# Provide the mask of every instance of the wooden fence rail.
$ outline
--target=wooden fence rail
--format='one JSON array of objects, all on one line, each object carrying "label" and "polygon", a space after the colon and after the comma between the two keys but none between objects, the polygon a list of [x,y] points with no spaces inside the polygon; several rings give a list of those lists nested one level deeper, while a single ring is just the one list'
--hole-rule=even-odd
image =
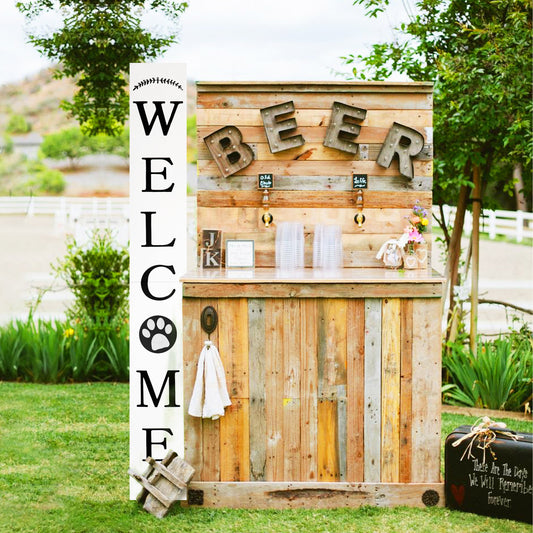
[{"label": "wooden fence rail", "polygon": [[[490,239],[495,239],[497,235],[506,236],[512,238],[517,242],[521,242],[526,238],[533,238],[533,213],[529,212],[517,211],[491,210],[485,209],[482,211],[481,226],[481,233],[487,233]],[[453,225],[456,210],[455,206],[444,205],[444,212],[445,220],[448,225]],[[468,210],[465,217],[464,230],[467,235],[470,235],[472,228],[472,215]],[[433,211],[436,216],[440,216],[439,208],[434,206]]]}]

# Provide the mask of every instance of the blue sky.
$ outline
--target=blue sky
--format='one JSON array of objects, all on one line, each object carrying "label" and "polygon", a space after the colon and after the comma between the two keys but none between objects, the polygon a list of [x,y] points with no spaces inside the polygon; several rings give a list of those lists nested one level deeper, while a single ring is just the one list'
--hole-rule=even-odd
[{"label": "blue sky", "polygon": [[[159,61],[187,63],[188,77],[195,80],[336,80],[335,70],[346,70],[339,57],[351,53],[364,53],[373,42],[393,39],[393,28],[402,20],[407,20],[406,5],[408,10],[415,0],[392,0],[389,12],[377,19],[366,19],[362,7],[352,5],[353,0],[189,0],[189,7],[181,19],[180,43],[171,48]],[[15,7],[16,0],[0,0],[0,84],[21,80],[47,66],[48,62],[26,41],[24,20]],[[39,23],[44,26],[51,25],[55,21],[42,19]]]}]

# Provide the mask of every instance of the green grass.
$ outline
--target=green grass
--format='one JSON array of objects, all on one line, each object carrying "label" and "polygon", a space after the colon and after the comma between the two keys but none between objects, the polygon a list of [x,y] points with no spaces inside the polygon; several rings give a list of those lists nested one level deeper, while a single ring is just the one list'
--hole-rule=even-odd
[{"label": "green grass", "polygon": [[[161,521],[142,511],[136,503],[128,500],[128,385],[103,383],[62,385],[43,385],[0,382],[0,493],[2,497],[2,510],[0,514],[0,532],[91,532],[193,532],[197,533],[218,532],[289,533],[410,532],[447,533],[451,531],[466,531],[470,533],[531,532],[531,527],[526,524],[456,512],[443,508],[413,509],[402,507],[394,509],[363,508],[356,510],[326,510],[252,511],[246,510],[177,508],[166,518]],[[450,433],[456,426],[474,423],[473,417],[443,414],[443,435]],[[515,430],[532,432],[532,423],[502,419]]]}]

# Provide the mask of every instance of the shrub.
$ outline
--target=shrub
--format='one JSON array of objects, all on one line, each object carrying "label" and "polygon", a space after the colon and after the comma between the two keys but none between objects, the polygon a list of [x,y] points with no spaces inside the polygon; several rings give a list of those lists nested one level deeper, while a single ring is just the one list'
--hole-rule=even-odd
[{"label": "shrub", "polygon": [[46,157],[56,160],[69,159],[71,168],[75,166],[80,158],[93,152],[94,150],[94,140],[82,134],[80,127],[71,127],[49,135],[45,135],[40,147],[41,154]]},{"label": "shrub", "polygon": [[61,194],[66,187],[66,181],[62,172],[58,170],[52,169],[40,162],[34,162],[29,165],[30,178],[24,185],[37,192],[53,194]]},{"label": "shrub", "polygon": [[465,346],[458,344],[448,345],[448,351],[443,358],[443,365],[449,374],[448,382],[443,385],[443,400],[449,404],[493,409],[518,410],[531,400],[533,379],[533,348],[531,332],[528,336],[512,334],[501,337],[493,341],[479,342],[476,356]]},{"label": "shrub", "polygon": [[11,134],[24,134],[30,132],[32,128],[30,123],[26,119],[23,115],[14,114],[10,116],[8,123],[6,127],[6,131]]},{"label": "shrub", "polygon": [[90,241],[86,247],[79,247],[73,238],[69,237],[67,241],[67,252],[65,256],[54,268],[56,272],[66,283],[74,295],[74,303],[66,312],[70,320],[80,322],[89,327],[93,327],[107,331],[114,320],[127,318],[128,314],[129,272],[129,256],[127,248],[114,246],[112,235],[109,230],[94,230]]}]

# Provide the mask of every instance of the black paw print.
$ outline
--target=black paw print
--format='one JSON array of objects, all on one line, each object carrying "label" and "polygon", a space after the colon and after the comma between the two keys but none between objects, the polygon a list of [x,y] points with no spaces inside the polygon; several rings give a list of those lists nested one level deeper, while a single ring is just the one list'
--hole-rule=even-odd
[{"label": "black paw print", "polygon": [[175,325],[169,318],[159,315],[155,315],[145,320],[140,327],[139,336],[142,346],[152,353],[162,353],[169,350],[174,344],[177,337],[177,333]]}]

